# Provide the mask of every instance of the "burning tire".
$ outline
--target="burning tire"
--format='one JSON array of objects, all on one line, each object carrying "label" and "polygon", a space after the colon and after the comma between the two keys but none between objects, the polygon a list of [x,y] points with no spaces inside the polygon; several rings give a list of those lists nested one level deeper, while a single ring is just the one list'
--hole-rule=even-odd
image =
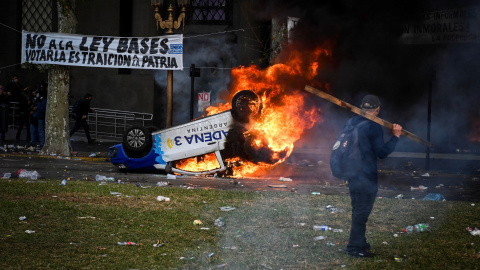
[{"label": "burning tire", "polygon": [[128,128],[124,133],[123,138],[123,147],[125,152],[129,157],[136,158],[140,158],[146,155],[151,151],[152,145],[152,138],[151,133],[148,128],[141,126],[133,126]]},{"label": "burning tire", "polygon": [[258,96],[253,92],[249,90],[243,90],[234,95],[232,102],[232,117],[236,120],[244,123],[248,123],[250,118],[257,120],[261,115],[262,105],[260,100]]}]

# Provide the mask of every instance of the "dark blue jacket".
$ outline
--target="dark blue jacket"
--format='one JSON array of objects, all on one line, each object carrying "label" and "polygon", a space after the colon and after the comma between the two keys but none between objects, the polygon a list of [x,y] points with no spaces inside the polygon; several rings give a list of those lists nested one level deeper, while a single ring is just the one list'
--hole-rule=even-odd
[{"label": "dark blue jacket", "polygon": [[372,180],[376,181],[378,177],[377,164],[377,158],[383,159],[393,152],[397,143],[399,138],[393,135],[386,143],[384,140],[384,136],[382,128],[380,125],[361,116],[355,116],[352,121],[352,125],[357,125],[361,121],[368,121],[368,123],[360,127],[358,135],[359,146],[363,157],[362,161],[361,172],[362,176]]},{"label": "dark blue jacket", "polygon": [[37,104],[37,108],[33,116],[34,117],[38,119],[45,120],[46,112],[47,99],[46,98],[42,98]]}]

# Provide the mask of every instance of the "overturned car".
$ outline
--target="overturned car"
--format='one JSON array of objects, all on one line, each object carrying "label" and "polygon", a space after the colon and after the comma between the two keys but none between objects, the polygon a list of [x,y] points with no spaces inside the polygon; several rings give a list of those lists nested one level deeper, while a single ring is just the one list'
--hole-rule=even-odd
[{"label": "overturned car", "polygon": [[[232,102],[232,109],[220,113],[195,120],[181,125],[160,130],[139,126],[129,127],[124,133],[122,143],[110,147],[109,151],[111,163],[115,165],[120,171],[149,170],[162,170],[168,173],[176,173],[190,175],[207,175],[228,170],[224,160],[241,152],[231,148],[238,148],[238,133],[244,131],[243,126],[253,119],[257,119],[261,116],[262,105],[260,100],[256,94],[249,90],[243,90],[234,95]],[[190,171],[176,167],[176,162],[189,158],[202,156],[211,153],[215,154],[219,167],[202,171]],[[234,127],[238,127],[235,132],[230,132]]]}]

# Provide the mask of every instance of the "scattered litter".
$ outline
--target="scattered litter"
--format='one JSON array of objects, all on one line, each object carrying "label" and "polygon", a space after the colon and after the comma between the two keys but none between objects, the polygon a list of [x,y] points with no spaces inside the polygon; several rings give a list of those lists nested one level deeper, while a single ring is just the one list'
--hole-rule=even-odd
[{"label": "scattered litter", "polygon": [[217,218],[214,222],[215,226],[220,227],[222,227],[226,225],[226,221],[225,218],[221,217]]},{"label": "scattered litter", "polygon": [[32,230],[26,230],[25,233],[32,234],[36,232]]},{"label": "scattered litter", "polygon": [[159,240],[157,240],[157,243],[152,246],[155,247],[160,247],[164,245],[162,242],[161,244]]},{"label": "scattered litter", "polygon": [[330,246],[335,246],[336,244],[332,242],[329,242],[325,245]]},{"label": "scattered litter", "polygon": [[121,196],[121,193],[120,192],[116,192],[110,191],[110,194],[113,195]]},{"label": "scattered litter", "polygon": [[411,226],[408,226],[403,230],[404,232],[409,234],[412,233],[413,233],[413,226],[409,225]]},{"label": "scattered litter", "polygon": [[224,263],[216,266],[218,267],[216,268],[221,268],[227,266],[228,264],[229,263]]},{"label": "scattered litter", "polygon": [[212,251],[209,255],[208,253],[208,257],[212,257],[214,254]]},{"label": "scattered litter", "polygon": [[[143,186],[139,183],[137,183],[136,186],[140,188],[145,188],[143,189],[148,188],[150,187],[148,186]],[[119,184],[122,183],[119,179],[118,182]]]},{"label": "scattered litter", "polygon": [[305,160],[301,160],[297,162],[297,165],[300,166],[313,166],[312,162],[310,160],[304,159]]},{"label": "scattered litter", "polygon": [[383,241],[382,244],[384,245],[388,245],[388,242],[387,241]]},{"label": "scattered litter", "polygon": [[158,182],[157,181],[156,186],[162,187],[163,186],[167,186],[171,184],[169,182],[161,181],[162,182]]},{"label": "scattered litter", "polygon": [[83,217],[78,217],[78,219],[96,219],[96,217],[90,216],[87,216]]},{"label": "scattered litter", "polygon": [[421,185],[417,187],[415,187],[411,186],[411,191],[416,190],[424,191],[428,189],[429,188],[422,185]]},{"label": "scattered litter", "polygon": [[436,188],[438,189],[443,187],[445,185],[442,184],[440,184],[435,187]]},{"label": "scattered litter", "polygon": [[398,237],[398,234],[394,233],[396,234],[393,234],[394,237]]},{"label": "scattered litter", "polygon": [[129,246],[140,245],[142,244],[138,244],[134,242],[117,242],[118,245],[123,246]]},{"label": "scattered litter", "polygon": [[400,257],[395,255],[394,257],[394,261],[397,262],[402,262],[403,260],[404,259]]},{"label": "scattered litter", "polygon": [[171,174],[167,174],[167,179],[176,179],[176,175]]},{"label": "scattered litter", "polygon": [[26,219],[26,217],[24,216],[22,216],[18,218],[20,219],[18,220],[22,221]]},{"label": "scattered litter", "polygon": [[65,186],[66,184],[67,186],[67,180],[65,179],[63,179],[60,184],[61,185]]},{"label": "scattered litter", "polygon": [[162,201],[169,202],[170,200],[170,198],[168,197],[161,196],[157,196],[157,201]]},{"label": "scattered litter", "polygon": [[98,181],[113,181],[115,180],[114,177],[105,177],[107,176],[97,174],[95,177],[95,180]]},{"label": "scattered litter", "polygon": [[210,230],[210,228],[206,227],[202,227],[199,229],[204,230]]},{"label": "scattered litter", "polygon": [[328,210],[329,212],[334,214],[337,213],[338,213],[338,209],[335,207],[332,207],[328,208]]},{"label": "scattered litter", "polygon": [[20,169],[18,172],[19,178],[23,178],[24,179],[28,178],[34,180],[38,179],[40,176],[37,171],[28,171],[24,169]]},{"label": "scattered litter", "polygon": [[287,188],[287,186],[285,185],[270,185],[267,187],[278,188]]},{"label": "scattered litter", "polygon": [[310,194],[315,195],[320,195],[320,192],[313,192]]},{"label": "scattered litter", "polygon": [[3,179],[7,179],[11,178],[11,173],[4,173],[3,177],[1,178]]},{"label": "scattered litter", "polygon": [[473,228],[468,227],[465,229],[469,232],[471,233],[469,234],[476,236],[480,236],[480,230],[476,227],[472,229]]},{"label": "scattered litter", "polygon": [[343,232],[343,229],[333,229],[333,232],[339,233]]},{"label": "scattered litter", "polygon": [[314,241],[318,241],[326,239],[326,237],[324,236],[316,236],[318,237],[314,237]]},{"label": "scattered litter", "polygon": [[200,225],[204,223],[200,220],[194,220],[193,223],[195,225]]},{"label": "scattered litter", "polygon": [[443,195],[442,195],[439,193],[431,193],[427,194],[423,199],[425,200],[440,201],[446,201],[446,200]]},{"label": "scattered litter", "polygon": [[287,178],[281,177],[277,180],[284,182],[291,182],[294,181],[290,178]]},{"label": "scattered litter", "polygon": [[97,153],[92,153],[88,156],[91,157],[97,157]]},{"label": "scattered litter", "polygon": [[426,174],[420,175],[423,177],[430,177],[429,173],[424,173]]},{"label": "scattered litter", "polygon": [[221,212],[222,211],[226,211],[225,212],[234,210],[237,208],[230,206],[226,206],[224,207],[220,207]]},{"label": "scattered litter", "polygon": [[406,228],[406,232],[409,233],[414,232],[412,231],[419,232],[425,232],[430,230],[430,227],[428,223],[420,223],[413,226],[409,226]]},{"label": "scattered litter", "polygon": [[403,194],[400,194],[396,196],[395,199],[403,199]]},{"label": "scattered litter", "polygon": [[314,225],[313,228],[316,231],[323,231],[332,230],[332,228],[328,226],[324,225]]}]

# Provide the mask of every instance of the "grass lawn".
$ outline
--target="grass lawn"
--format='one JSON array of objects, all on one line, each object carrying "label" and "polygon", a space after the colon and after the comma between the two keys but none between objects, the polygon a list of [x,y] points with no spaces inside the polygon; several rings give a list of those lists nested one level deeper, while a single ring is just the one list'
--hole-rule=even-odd
[{"label": "grass lawn", "polygon": [[[464,202],[444,202],[404,199],[378,198],[367,226],[367,236],[376,257],[372,259],[357,259],[347,256],[344,251],[350,230],[350,202],[347,196],[301,194],[286,192],[249,192],[159,187],[141,188],[134,185],[109,183],[101,186],[98,182],[70,181],[64,186],[57,180],[28,181],[23,179],[0,179],[0,269],[480,269],[480,236],[471,235],[465,227],[480,227],[480,205]],[[429,232],[407,234],[401,233],[405,226],[428,222],[431,228]],[[338,230],[314,231],[314,225],[326,225]],[[217,228],[214,220],[223,216],[227,225]],[[170,202],[158,201],[157,196],[170,197]],[[133,242],[138,245],[120,246],[118,242]],[[336,214],[327,210],[327,206],[338,208]],[[226,206],[236,207],[230,211],[221,211]],[[319,236],[324,236],[324,240],[314,240]],[[204,224],[194,224],[197,219]]]}]

